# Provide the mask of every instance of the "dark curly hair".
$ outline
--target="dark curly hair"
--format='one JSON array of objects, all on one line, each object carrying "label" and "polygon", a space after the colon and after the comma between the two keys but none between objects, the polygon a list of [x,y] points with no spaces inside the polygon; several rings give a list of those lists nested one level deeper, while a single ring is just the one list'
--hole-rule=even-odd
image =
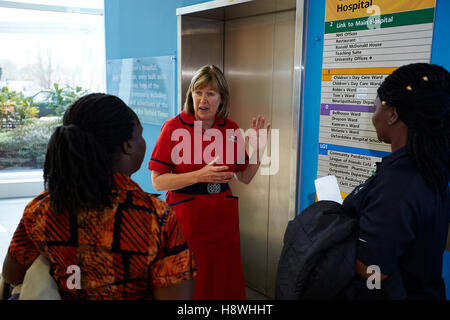
[{"label": "dark curly hair", "polygon": [[49,192],[52,206],[58,211],[67,210],[72,214],[77,214],[80,210],[101,209],[110,206],[115,185],[112,173],[116,153],[124,141],[131,140],[135,123],[139,121],[135,113],[119,98],[111,95],[96,93],[82,96],[68,108],[64,116],[62,126],[57,127],[50,139],[48,144],[44,167],[45,188]]},{"label": "dark curly hair", "polygon": [[416,63],[400,67],[387,77],[378,89],[378,95],[382,101],[386,101],[388,105],[396,107],[399,117],[408,127],[407,143],[406,148],[414,160],[419,171],[429,186],[436,188],[443,192],[448,186],[450,174],[450,73],[441,66],[423,63]]}]

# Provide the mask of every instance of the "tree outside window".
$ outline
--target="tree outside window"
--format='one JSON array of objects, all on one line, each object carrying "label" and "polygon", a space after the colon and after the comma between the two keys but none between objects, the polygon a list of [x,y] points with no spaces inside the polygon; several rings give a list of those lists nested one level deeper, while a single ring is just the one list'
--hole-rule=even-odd
[{"label": "tree outside window", "polygon": [[[40,169],[43,165],[48,140],[56,126],[60,125],[63,114],[69,105],[79,97],[91,92],[105,92],[105,70],[103,1],[67,0],[25,0],[17,3],[17,7],[4,7],[0,2],[0,41],[2,50],[0,50],[0,171],[9,170]],[[25,2],[32,5],[33,10],[20,8],[26,7]],[[81,6],[78,12],[72,8],[77,5]],[[65,13],[63,5],[71,7]]]}]

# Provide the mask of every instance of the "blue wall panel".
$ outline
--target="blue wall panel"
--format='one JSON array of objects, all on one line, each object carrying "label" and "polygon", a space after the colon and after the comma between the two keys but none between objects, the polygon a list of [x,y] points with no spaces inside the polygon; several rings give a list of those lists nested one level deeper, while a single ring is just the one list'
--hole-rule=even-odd
[{"label": "blue wall panel", "polygon": [[306,48],[306,52],[304,100],[303,121],[303,127],[302,166],[300,174],[301,184],[298,208],[300,212],[315,201],[315,192],[314,181],[317,176],[318,154],[319,147],[318,144],[320,113],[320,102],[322,70],[323,39],[325,23],[325,1],[308,1],[307,13],[308,15]]},{"label": "blue wall panel", "polygon": [[[450,26],[450,21],[449,17],[450,9],[450,1],[446,0],[437,0],[436,9],[432,48],[431,63],[440,65],[450,71],[450,38],[449,34]],[[444,256],[443,269],[443,273],[442,275],[446,284],[446,292],[447,300],[450,300],[450,251],[445,251]]]},{"label": "blue wall panel", "polygon": [[[320,114],[321,77],[323,46],[325,10],[325,0],[319,1],[308,1],[308,12],[307,41],[305,73],[303,136],[301,183],[301,188],[299,198],[299,205],[300,211],[307,207],[315,201],[315,190],[314,183],[317,173],[318,149],[318,138]],[[450,1],[446,0],[437,0],[431,60],[431,63],[442,65],[448,70],[450,70],[450,39],[448,33],[450,29],[450,21],[447,14],[450,13]]]}]

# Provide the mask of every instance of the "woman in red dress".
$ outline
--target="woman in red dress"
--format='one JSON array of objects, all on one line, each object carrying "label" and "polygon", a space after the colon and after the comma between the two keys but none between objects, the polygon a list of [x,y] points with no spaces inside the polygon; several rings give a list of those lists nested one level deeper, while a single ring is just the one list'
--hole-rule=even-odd
[{"label": "woman in red dress", "polygon": [[227,183],[234,178],[246,184],[250,183],[259,168],[261,155],[265,148],[270,124],[264,129],[265,119],[258,115],[252,122],[252,130],[248,130],[254,151],[249,159],[245,151],[244,138],[235,122],[227,118],[229,111],[229,96],[227,82],[221,70],[215,66],[207,65],[198,70],[192,79],[186,95],[186,101],[182,112],[164,123],[149,162],[149,168],[152,172],[152,180],[155,190],[167,190],[166,201],[174,210],[194,256],[198,274],[195,285],[195,299],[245,299],[245,287],[241,261],[238,204],[238,198],[233,195]]}]

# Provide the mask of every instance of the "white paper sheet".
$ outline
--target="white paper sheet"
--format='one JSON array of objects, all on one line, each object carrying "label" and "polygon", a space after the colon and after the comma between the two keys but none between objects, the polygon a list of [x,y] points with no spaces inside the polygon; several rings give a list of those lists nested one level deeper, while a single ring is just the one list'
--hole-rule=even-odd
[{"label": "white paper sheet", "polygon": [[332,175],[328,175],[315,180],[315,185],[317,197],[319,201],[324,200],[329,200],[337,202],[342,204],[343,200],[340,191],[336,176]]}]

